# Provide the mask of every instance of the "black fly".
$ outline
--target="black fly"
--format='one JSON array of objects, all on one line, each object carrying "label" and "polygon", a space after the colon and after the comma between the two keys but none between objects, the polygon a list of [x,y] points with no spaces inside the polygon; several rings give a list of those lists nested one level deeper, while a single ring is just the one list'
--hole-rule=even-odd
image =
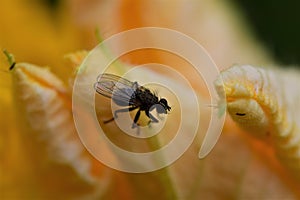
[{"label": "black fly", "polygon": [[99,75],[95,84],[94,87],[97,92],[105,97],[112,98],[113,102],[120,106],[126,106],[126,108],[119,109],[114,112],[114,117],[103,122],[106,123],[113,121],[116,117],[117,118],[117,113],[128,112],[138,109],[133,121],[132,128],[134,128],[138,126],[137,122],[140,116],[141,111],[145,111],[146,115],[150,120],[148,123],[149,125],[152,121],[156,123],[159,121],[149,112],[156,108],[158,114],[164,113],[165,114],[172,109],[168,104],[167,100],[163,98],[160,99],[153,93],[148,89],[140,85],[136,82],[132,82],[128,80],[113,74],[104,73]]}]

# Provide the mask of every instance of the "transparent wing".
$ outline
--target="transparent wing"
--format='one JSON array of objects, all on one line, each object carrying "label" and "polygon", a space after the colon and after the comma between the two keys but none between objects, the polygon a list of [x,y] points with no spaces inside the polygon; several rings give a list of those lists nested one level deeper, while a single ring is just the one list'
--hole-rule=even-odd
[{"label": "transparent wing", "polygon": [[96,92],[106,97],[111,98],[112,98],[115,103],[121,106],[126,106],[131,105],[130,101],[133,97],[134,93],[138,87],[141,87],[136,83],[138,82],[132,82],[116,75],[104,73],[105,74],[100,74],[97,79],[97,81],[94,86]]}]

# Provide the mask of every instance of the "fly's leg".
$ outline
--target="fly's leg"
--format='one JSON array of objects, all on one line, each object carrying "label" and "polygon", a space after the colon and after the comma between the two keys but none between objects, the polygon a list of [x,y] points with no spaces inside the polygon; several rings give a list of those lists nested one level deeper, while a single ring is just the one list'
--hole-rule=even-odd
[{"label": "fly's leg", "polygon": [[137,128],[137,135],[140,135],[140,126],[138,124],[134,124],[136,125],[132,128]]},{"label": "fly's leg", "polygon": [[138,123],[136,122],[138,121],[140,116],[141,110],[139,109],[134,118],[134,121],[132,125],[132,129],[137,128],[137,135],[141,134],[140,133],[140,128]]},{"label": "fly's leg", "polygon": [[129,112],[136,109],[137,108],[139,107],[131,107],[129,108],[125,108],[116,110],[114,113],[114,117],[111,118],[111,119],[103,121],[104,124],[108,123],[112,121],[118,117],[117,114],[120,113],[125,112]]},{"label": "fly's leg", "polygon": [[132,128],[134,128],[138,126],[137,122],[140,116],[140,111],[141,113],[140,109],[139,109],[134,118],[134,123],[132,124]]}]

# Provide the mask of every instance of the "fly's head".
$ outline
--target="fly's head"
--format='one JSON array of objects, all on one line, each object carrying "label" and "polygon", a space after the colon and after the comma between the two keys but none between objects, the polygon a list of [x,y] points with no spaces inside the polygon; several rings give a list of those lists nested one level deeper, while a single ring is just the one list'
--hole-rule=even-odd
[{"label": "fly's head", "polygon": [[158,113],[162,113],[166,114],[168,113],[166,112],[171,110],[171,108],[168,104],[167,100],[163,98],[159,100],[159,105],[162,105],[157,107],[157,111]]}]

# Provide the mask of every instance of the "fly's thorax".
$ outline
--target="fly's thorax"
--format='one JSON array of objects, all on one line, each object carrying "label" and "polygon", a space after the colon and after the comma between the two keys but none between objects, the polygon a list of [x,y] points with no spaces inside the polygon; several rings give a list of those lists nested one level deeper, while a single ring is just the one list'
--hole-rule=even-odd
[{"label": "fly's thorax", "polygon": [[135,98],[140,101],[141,105],[144,107],[150,108],[152,105],[157,104],[158,104],[158,97],[153,94],[150,90],[146,89],[137,89],[136,92]]}]

